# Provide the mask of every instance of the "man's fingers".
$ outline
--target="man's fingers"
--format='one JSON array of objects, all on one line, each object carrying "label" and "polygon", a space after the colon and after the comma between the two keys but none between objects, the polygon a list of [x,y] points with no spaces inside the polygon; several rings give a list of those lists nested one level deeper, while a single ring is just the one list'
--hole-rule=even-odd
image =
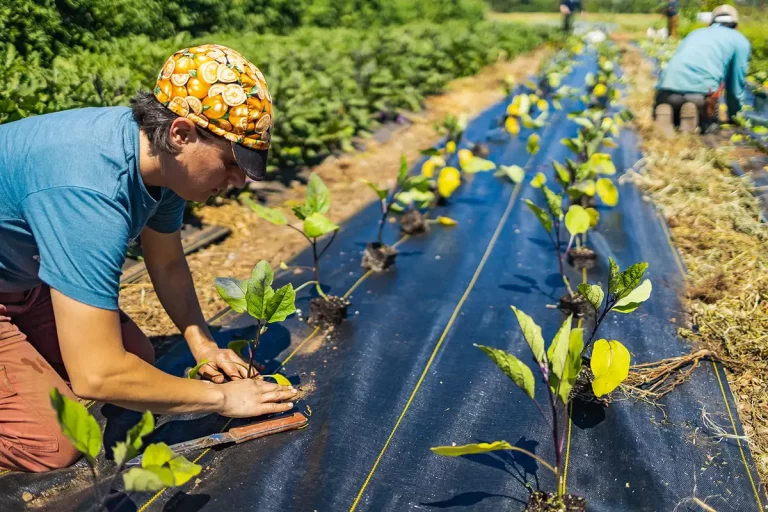
[{"label": "man's fingers", "polygon": [[255,383],[257,387],[257,391],[260,393],[266,393],[277,390],[281,388],[286,388],[283,386],[281,386],[275,383],[270,382],[262,380],[256,380]]},{"label": "man's fingers", "polygon": [[263,394],[261,398],[265,403],[270,402],[281,402],[290,399],[296,395],[296,391],[292,391],[288,389],[284,389],[268,392]]},{"label": "man's fingers", "polygon": [[247,368],[244,368],[238,364],[230,361],[217,361],[218,366],[226,375],[232,379],[236,379],[245,378],[245,374],[247,374]]},{"label": "man's fingers", "polygon": [[259,414],[266,414],[283,412],[288,411],[293,408],[293,403],[290,402],[286,403],[265,403],[260,407],[261,411]]}]

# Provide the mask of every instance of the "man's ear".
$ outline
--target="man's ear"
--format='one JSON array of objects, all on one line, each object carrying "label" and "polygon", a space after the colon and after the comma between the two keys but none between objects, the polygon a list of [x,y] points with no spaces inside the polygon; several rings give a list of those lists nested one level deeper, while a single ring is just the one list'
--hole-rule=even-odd
[{"label": "man's ear", "polygon": [[170,130],[171,140],[173,144],[179,147],[188,144],[196,142],[199,138],[196,129],[195,124],[190,120],[179,116],[171,125]]}]

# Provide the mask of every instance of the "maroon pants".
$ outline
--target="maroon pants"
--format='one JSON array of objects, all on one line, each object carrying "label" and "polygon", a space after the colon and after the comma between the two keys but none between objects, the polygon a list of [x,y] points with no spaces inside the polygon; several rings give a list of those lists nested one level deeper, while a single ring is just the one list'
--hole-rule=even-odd
[{"label": "maroon pants", "polygon": [[[45,284],[30,291],[21,293],[0,293],[0,468],[22,471],[42,472],[68,466],[79,458],[79,454],[60,430],[50,400],[50,390],[55,387],[64,395],[73,400],[78,400],[67,384],[68,378],[62,361],[49,289]],[[154,364],[154,350],[149,340],[129,317],[120,311],[123,344],[125,349],[150,363]]]}]

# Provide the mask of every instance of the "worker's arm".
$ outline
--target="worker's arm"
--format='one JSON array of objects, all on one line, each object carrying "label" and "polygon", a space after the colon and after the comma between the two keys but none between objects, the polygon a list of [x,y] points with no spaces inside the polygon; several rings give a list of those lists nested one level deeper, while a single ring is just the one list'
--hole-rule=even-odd
[{"label": "worker's arm", "polygon": [[146,228],[142,231],[141,239],[145,263],[160,302],[176,326],[184,336],[196,361],[207,360],[211,362],[200,369],[201,375],[218,383],[225,380],[223,374],[233,379],[247,377],[247,370],[241,358],[232,350],[219,348],[213,339],[203,316],[195,291],[193,280],[182,247],[180,232],[162,233]]},{"label": "worker's arm", "polygon": [[744,103],[744,97],[746,77],[751,50],[749,43],[745,39],[745,44],[738,45],[726,72],[725,84],[726,92],[726,100],[729,116],[731,120],[740,111]]},{"label": "worker's arm", "polygon": [[286,411],[292,408],[291,403],[278,403],[296,395],[290,388],[259,380],[243,379],[219,385],[199,380],[179,378],[165,373],[125,350],[122,341],[118,312],[90,306],[70,298],[54,289],[50,289],[62,357],[74,392],[79,397],[112,403],[130,409],[140,411],[149,410],[156,413],[213,412],[232,417],[245,417]]}]

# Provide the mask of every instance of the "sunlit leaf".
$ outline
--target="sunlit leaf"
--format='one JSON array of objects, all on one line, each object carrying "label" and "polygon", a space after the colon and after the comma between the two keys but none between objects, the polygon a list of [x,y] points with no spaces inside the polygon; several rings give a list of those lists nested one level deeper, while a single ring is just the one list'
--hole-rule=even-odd
[{"label": "sunlit leaf", "polygon": [[323,215],[319,213],[313,213],[304,220],[303,230],[306,235],[311,238],[316,238],[340,229],[340,227]]},{"label": "sunlit leaf", "polygon": [[534,155],[539,151],[540,136],[536,132],[535,134],[530,135],[527,141],[526,148],[529,154]]},{"label": "sunlit leaf", "polygon": [[546,183],[547,179],[545,174],[541,172],[538,172],[531,181],[531,186],[534,188],[540,188]]},{"label": "sunlit leaf", "polygon": [[138,455],[142,446],[144,437],[151,433],[154,429],[154,416],[150,411],[146,411],[142,416],[138,423],[128,431],[125,442],[118,443],[113,449],[113,456],[116,463],[120,465]]},{"label": "sunlit leaf", "polygon": [[597,285],[588,284],[584,283],[577,286],[578,290],[590,303],[598,312],[600,308],[604,299],[604,293],[601,287]]},{"label": "sunlit leaf", "polygon": [[525,173],[523,168],[516,165],[508,166],[501,165],[498,170],[495,174],[497,176],[507,176],[511,181],[515,183],[519,183],[523,181]]},{"label": "sunlit leaf", "polygon": [[602,202],[608,206],[614,206],[618,203],[619,195],[618,190],[609,178],[602,178],[596,181],[596,191]]},{"label": "sunlit leaf", "polygon": [[474,156],[472,152],[470,150],[466,149],[462,149],[458,151],[458,158],[460,166],[460,167],[464,167]]},{"label": "sunlit leaf", "polygon": [[612,311],[623,313],[630,313],[634,311],[644,302],[649,298],[652,291],[652,285],[650,280],[646,279],[628,294],[619,300],[613,308]]},{"label": "sunlit leaf", "polygon": [[247,284],[247,280],[239,280],[231,278],[215,278],[215,287],[221,297],[230,307],[234,311],[238,313],[244,312],[247,307],[246,298]]},{"label": "sunlit leaf", "polygon": [[282,321],[296,311],[295,304],[295,291],[290,283],[275,291],[273,295],[269,298],[264,314],[264,320],[269,323],[273,323]]},{"label": "sunlit leaf", "polygon": [[210,363],[210,361],[206,359],[203,359],[196,365],[187,372],[187,378],[189,379],[193,379],[197,378],[200,369],[205,365]]},{"label": "sunlit leaf", "polygon": [[582,366],[582,352],[584,347],[583,338],[583,328],[576,328],[571,330],[569,338],[567,360],[561,377],[551,376],[552,384],[560,399],[563,404],[567,404],[572,388],[576,381]]},{"label": "sunlit leaf", "polygon": [[475,156],[470,159],[463,164],[462,165],[462,170],[467,173],[470,174],[492,170],[496,168],[496,165],[492,161]]},{"label": "sunlit leaf", "polygon": [[445,167],[440,172],[437,182],[439,194],[443,197],[447,198],[451,196],[461,183],[461,178],[460,173],[455,167]]},{"label": "sunlit leaf", "polygon": [[556,194],[552,191],[545,185],[541,187],[544,193],[548,208],[554,220],[555,219],[562,219],[563,215],[562,204],[562,197],[560,194]]},{"label": "sunlit leaf", "polygon": [[550,364],[550,371],[552,375],[561,378],[565,369],[568,359],[568,353],[570,341],[570,337],[573,315],[571,314],[563,323],[554,338],[547,352],[547,356]]},{"label": "sunlit leaf", "polygon": [[593,166],[597,174],[612,175],[616,173],[616,169],[610,155],[605,153],[595,153],[591,155],[589,160],[589,164]]},{"label": "sunlit leaf", "polygon": [[530,316],[514,306],[510,306],[515,314],[519,325],[525,339],[532,351],[537,362],[541,363],[545,363],[545,357],[544,340],[542,336],[541,329]]},{"label": "sunlit leaf", "polygon": [[470,444],[458,446],[442,446],[430,448],[432,449],[430,450],[439,455],[456,457],[457,456],[485,453],[492,451],[504,450],[508,450],[512,448],[512,445],[505,441],[497,441],[492,443],[484,443]]},{"label": "sunlit leaf", "polygon": [[475,345],[480,349],[512,380],[524,391],[526,392],[531,399],[534,399],[535,389],[535,383],[533,375],[529,367],[514,356],[503,351],[490,347],[479,345]]},{"label": "sunlit leaf", "polygon": [[459,223],[457,221],[451,218],[443,216],[439,216],[435,219],[438,224],[446,226],[455,226]]},{"label": "sunlit leaf", "polygon": [[264,320],[264,313],[269,302],[274,293],[271,285],[274,278],[274,274],[272,268],[266,260],[261,260],[254,268],[247,284],[246,300],[248,313],[254,318],[260,320]]},{"label": "sunlit leaf", "polygon": [[521,132],[521,127],[519,122],[517,118],[510,116],[505,119],[505,127],[506,131],[513,135],[517,135]]},{"label": "sunlit leaf", "polygon": [[94,464],[96,457],[100,451],[102,440],[102,435],[97,422],[84,405],[61,394],[56,388],[52,388],[50,392],[51,404],[56,412],[57,420],[62,432],[72,443],[74,447],[86,457],[90,464]]},{"label": "sunlit leaf", "polygon": [[312,212],[323,214],[327,213],[330,206],[329,191],[327,187],[319,176],[313,172],[310,176],[306,191],[306,205],[310,208]]},{"label": "sunlit leaf", "polygon": [[254,201],[249,198],[245,198],[244,200],[251,210],[255,212],[258,216],[271,223],[278,225],[284,225],[288,223],[284,213],[280,209],[266,207]]},{"label": "sunlit leaf", "polygon": [[535,215],[540,222],[548,233],[552,231],[553,223],[552,219],[548,212],[534,204],[531,200],[525,199],[524,201]]},{"label": "sunlit leaf", "polygon": [[445,150],[447,154],[451,154],[455,153],[457,148],[456,144],[457,143],[453,141],[449,141],[445,146]]},{"label": "sunlit leaf", "polygon": [[630,364],[630,355],[628,350],[619,342],[615,340],[608,341],[604,339],[600,339],[595,342],[591,357],[590,366],[594,375],[594,379],[592,383],[593,392],[599,397],[603,396],[610,393],[614,390],[627,378]]},{"label": "sunlit leaf", "polygon": [[586,210],[590,217],[590,228],[594,228],[598,223],[600,218],[599,213],[595,208],[586,208]]},{"label": "sunlit leaf", "polygon": [[408,166],[407,161],[405,155],[401,155],[400,164],[397,181],[398,184],[401,185],[404,183],[407,178],[408,174]]},{"label": "sunlit leaf", "polygon": [[565,222],[566,228],[571,235],[574,236],[580,234],[586,233],[590,225],[590,216],[584,208],[578,205],[571,205],[565,216]]},{"label": "sunlit leaf", "polygon": [[285,386],[291,386],[291,382],[284,376],[278,373],[276,374],[265,375],[262,377],[266,378],[270,378],[274,380],[278,385]]},{"label": "sunlit leaf", "polygon": [[[386,199],[388,191],[380,187],[376,184],[370,181],[362,179],[361,181],[367,184],[377,195],[380,200]],[[280,264],[283,265],[283,263]]]},{"label": "sunlit leaf", "polygon": [[561,164],[553,160],[552,163],[553,166],[561,183],[566,184],[570,183],[571,175],[569,171]]}]

